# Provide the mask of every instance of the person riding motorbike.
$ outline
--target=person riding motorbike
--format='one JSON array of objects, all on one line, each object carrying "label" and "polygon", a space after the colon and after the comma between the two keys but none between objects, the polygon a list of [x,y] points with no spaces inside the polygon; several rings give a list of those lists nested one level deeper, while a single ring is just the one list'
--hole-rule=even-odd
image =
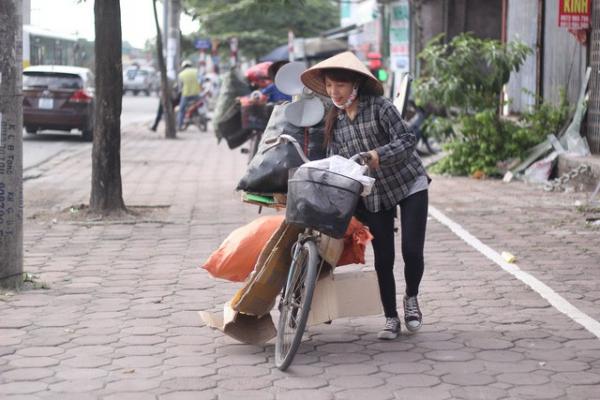
[{"label": "person riding motorbike", "polygon": [[276,86],[274,82],[276,74],[281,67],[290,61],[285,60],[281,60],[272,63],[268,68],[267,72],[271,83],[267,85],[267,86],[260,90],[262,94],[267,95],[267,101],[271,103],[277,103],[285,101],[290,101],[293,99],[289,95],[282,93]]},{"label": "person riding motorbike", "polygon": [[198,99],[189,105],[186,110],[182,129],[185,130],[190,124],[194,124],[203,132],[207,131],[209,118],[208,115],[208,99],[213,95],[209,84],[203,79],[202,89],[198,96]]},{"label": "person riding motorbike", "polygon": [[201,86],[198,80],[198,70],[192,67],[191,61],[187,60],[184,60],[181,65],[182,69],[178,76],[179,85],[181,89],[181,99],[179,105],[179,109],[177,117],[177,122],[178,130],[182,130],[183,126],[186,108],[192,103],[197,100],[201,90]]}]

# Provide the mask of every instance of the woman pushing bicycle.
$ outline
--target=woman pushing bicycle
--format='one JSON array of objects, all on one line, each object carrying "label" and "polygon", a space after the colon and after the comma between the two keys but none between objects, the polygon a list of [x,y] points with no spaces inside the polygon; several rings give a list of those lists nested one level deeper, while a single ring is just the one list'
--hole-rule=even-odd
[{"label": "woman pushing bicycle", "polygon": [[397,313],[395,280],[393,272],[395,257],[394,220],[397,204],[400,208],[402,255],[405,263],[404,272],[406,287],[403,303],[406,328],[413,333],[422,326],[422,316],[417,299],[424,268],[423,252],[428,208],[428,187],[430,180],[416,152],[416,137],[408,128],[390,99],[383,97],[383,87],[362,62],[351,52],[344,52],[318,63],[303,73],[301,79],[305,86],[322,95],[330,97],[334,105],[329,111],[325,120],[325,141],[329,155],[337,154],[348,158],[359,153],[368,153],[370,174],[376,179],[373,191],[359,202],[355,215],[361,222],[368,226],[374,237],[372,242],[381,300],[386,318],[384,329],[378,333],[378,339],[396,339],[400,332],[400,320]]}]

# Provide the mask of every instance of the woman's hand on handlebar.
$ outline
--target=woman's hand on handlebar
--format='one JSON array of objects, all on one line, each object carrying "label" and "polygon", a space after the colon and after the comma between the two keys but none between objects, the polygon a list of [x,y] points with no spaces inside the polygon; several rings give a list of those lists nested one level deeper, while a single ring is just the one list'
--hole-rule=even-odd
[{"label": "woman's hand on handlebar", "polygon": [[378,153],[374,150],[371,150],[371,151],[360,153],[360,157],[363,161],[365,165],[366,165],[371,169],[375,169],[379,168],[379,157]]}]

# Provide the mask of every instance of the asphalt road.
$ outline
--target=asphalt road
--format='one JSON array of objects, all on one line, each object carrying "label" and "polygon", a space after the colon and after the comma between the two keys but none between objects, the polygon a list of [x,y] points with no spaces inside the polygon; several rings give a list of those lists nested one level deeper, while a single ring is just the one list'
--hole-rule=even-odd
[{"label": "asphalt road", "polygon": [[[48,130],[35,135],[31,135],[24,132],[23,146],[23,169],[26,173],[33,170],[38,166],[58,155],[67,152],[91,151],[91,143],[82,141],[80,135],[80,131],[65,132]],[[148,97],[143,95],[135,96],[128,94],[123,97],[121,121],[122,128],[132,123],[149,122],[154,118],[158,105],[159,98],[153,95]]]}]

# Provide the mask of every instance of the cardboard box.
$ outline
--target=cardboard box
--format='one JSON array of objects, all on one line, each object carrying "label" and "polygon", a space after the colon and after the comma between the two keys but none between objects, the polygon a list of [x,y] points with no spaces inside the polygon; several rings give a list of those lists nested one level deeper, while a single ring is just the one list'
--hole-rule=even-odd
[{"label": "cardboard box", "polygon": [[341,268],[334,271],[325,271],[319,278],[315,290],[307,325],[314,325],[345,317],[376,315],[382,313],[382,308],[376,274],[374,270],[345,271]]},{"label": "cardboard box", "polygon": [[[382,307],[380,302],[378,285],[375,271],[370,270],[346,271],[342,269],[333,273],[329,270],[321,274],[316,286],[307,325],[314,325],[334,320],[338,318],[359,316],[374,315],[382,313]],[[207,326],[217,329],[229,336],[241,342],[254,345],[262,345],[276,336],[276,328],[270,313],[266,313],[261,317],[242,313],[233,309],[230,302],[224,305],[223,314],[217,314],[204,311],[198,312],[201,318]]]},{"label": "cardboard box", "polygon": [[338,239],[322,234],[319,241],[318,246],[320,255],[329,265],[333,266],[337,265],[338,260],[339,260],[344,249],[344,239]]},{"label": "cardboard box", "polygon": [[[284,222],[271,238],[259,256],[256,267],[245,284],[224,307],[222,314],[200,311],[199,315],[206,325],[219,330],[240,342],[257,345],[263,344],[276,336],[276,329],[270,313],[285,282],[291,261],[291,247],[304,229]],[[376,274],[373,270],[353,270],[349,267],[344,267],[333,272],[326,264],[316,285],[308,321],[308,325],[313,325],[344,317],[371,315],[382,313]],[[320,252],[331,265],[335,265],[343,250],[343,240],[331,238],[323,235],[319,244]]]},{"label": "cardboard box", "polygon": [[265,343],[276,336],[276,329],[270,314],[260,317],[242,314],[232,309],[229,301],[224,306],[224,310],[222,314],[217,314],[205,311],[199,311],[200,317],[208,327],[217,329],[229,336],[241,342],[254,345],[260,345]]},{"label": "cardboard box", "polygon": [[291,249],[302,229],[283,222],[279,229],[275,232],[259,256],[256,267],[245,285],[235,295],[231,302],[233,310],[249,315],[262,316],[268,314],[273,307],[275,300],[285,283],[291,262]]}]

